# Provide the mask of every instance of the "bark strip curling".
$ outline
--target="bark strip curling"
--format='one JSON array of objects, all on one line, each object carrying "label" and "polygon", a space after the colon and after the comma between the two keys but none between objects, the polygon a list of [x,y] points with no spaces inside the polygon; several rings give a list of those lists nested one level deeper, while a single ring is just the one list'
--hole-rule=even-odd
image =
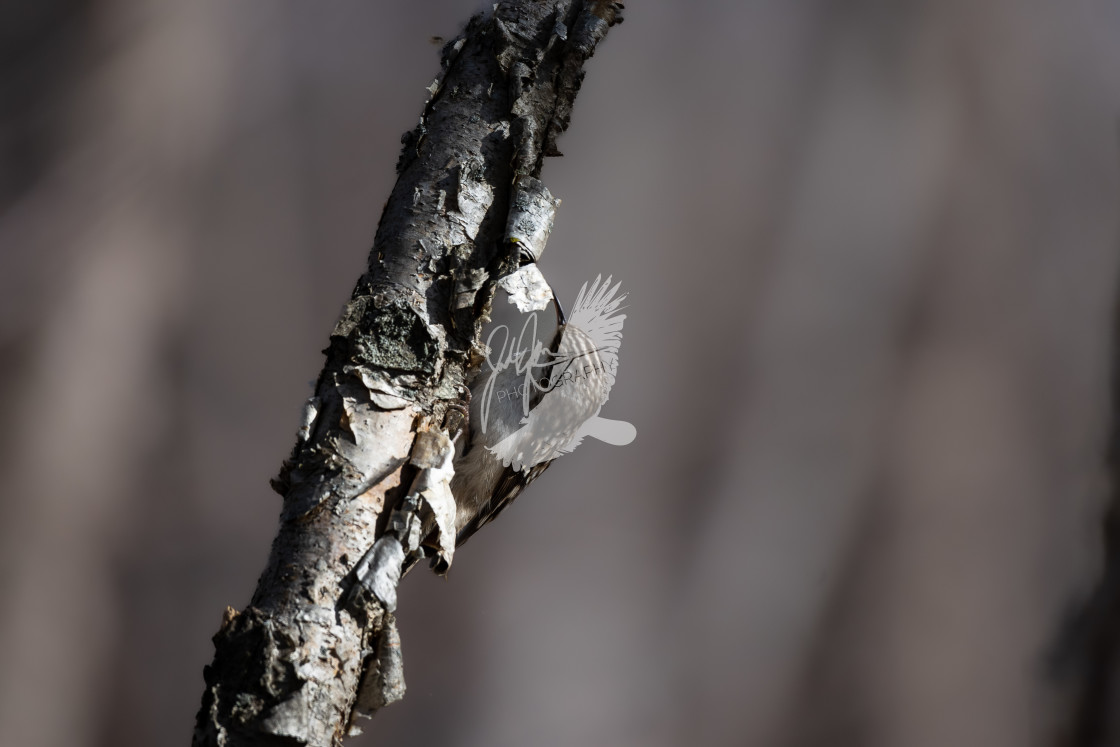
[{"label": "bark strip curling", "polygon": [[[386,529],[389,516],[403,498],[417,471],[413,444],[418,432],[442,429],[446,417],[465,402],[464,377],[477,357],[481,325],[499,279],[517,267],[525,251],[540,253],[524,233],[508,235],[511,207],[536,198],[524,191],[538,182],[544,156],[557,154],[556,137],[566,129],[585,63],[611,26],[620,21],[621,4],[596,0],[511,0],[471,19],[462,35],[443,48],[441,72],[429,87],[431,96],[416,127],[404,136],[396,183],[379,224],[369,262],[333,332],[314,396],[306,403],[296,444],[272,485],[284,498],[279,531],[249,607],[239,613],[229,608],[215,637],[215,659],[204,671],[206,685],[194,732],[193,745],[335,745],[355,729],[354,720],[404,695],[399,640],[391,614],[371,595],[353,594],[355,567]],[[547,227],[540,227],[531,237],[547,239]]]}]

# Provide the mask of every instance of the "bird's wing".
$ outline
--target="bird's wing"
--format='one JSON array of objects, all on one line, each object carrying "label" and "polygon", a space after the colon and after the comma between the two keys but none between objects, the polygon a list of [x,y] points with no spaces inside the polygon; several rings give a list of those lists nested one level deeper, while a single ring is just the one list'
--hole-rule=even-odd
[{"label": "bird's wing", "polygon": [[597,415],[608,395],[614,377],[602,360],[595,340],[571,321],[562,328],[549,378],[550,385],[522,423],[522,427],[494,445],[491,450],[507,466],[522,470],[551,459],[576,447],[573,440],[589,419]]},{"label": "bird's wing", "polygon": [[491,521],[514,500],[527,485],[534,480],[552,463],[547,461],[536,465],[523,472],[516,471],[512,469],[506,469],[495,491],[485,507],[468,523],[457,533],[456,546],[461,545],[476,532]]},{"label": "bird's wing", "polygon": [[523,422],[522,427],[489,448],[505,466],[521,471],[551,460],[560,454],[572,450],[568,446],[587,420],[596,414],[600,406],[593,399],[580,400],[565,396],[557,392],[549,392],[540,403]]},{"label": "bird's wing", "polygon": [[612,286],[610,276],[604,282],[600,275],[595,281],[582,287],[566,323],[560,329],[550,349],[549,387],[544,393],[535,393],[529,403],[530,409],[520,428],[488,449],[501,461],[505,468],[496,488],[484,507],[458,532],[457,543],[463,542],[490,521],[516,498],[524,487],[542,473],[556,456],[573,450],[589,432],[586,423],[597,416],[613,384],[625,315],[620,313],[626,295],[619,295],[620,283]]}]

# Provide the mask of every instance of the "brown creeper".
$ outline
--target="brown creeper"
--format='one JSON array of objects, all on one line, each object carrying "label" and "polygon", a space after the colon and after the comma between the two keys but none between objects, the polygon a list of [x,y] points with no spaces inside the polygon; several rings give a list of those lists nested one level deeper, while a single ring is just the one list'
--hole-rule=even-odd
[{"label": "brown creeper", "polygon": [[468,435],[455,460],[451,490],[457,505],[457,544],[461,544],[511,503],[527,485],[540,476],[556,457],[574,449],[587,434],[619,446],[632,441],[636,432],[631,424],[597,417],[614,381],[624,314],[616,314],[626,296],[616,297],[618,287],[598,278],[590,287],[584,285],[568,319],[553,296],[551,301],[556,315],[556,328],[544,345],[538,333],[536,315],[521,315],[522,323],[514,327],[509,319],[496,319],[488,338],[489,355],[470,385],[471,399]]}]

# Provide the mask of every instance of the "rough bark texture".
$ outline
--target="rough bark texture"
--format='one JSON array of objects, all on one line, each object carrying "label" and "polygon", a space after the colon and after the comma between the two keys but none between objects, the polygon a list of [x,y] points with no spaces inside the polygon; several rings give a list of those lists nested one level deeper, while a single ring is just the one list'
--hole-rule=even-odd
[{"label": "rough bark texture", "polygon": [[520,248],[505,232],[511,204],[521,193],[513,186],[518,176],[539,176],[544,155],[558,155],[554,141],[567,125],[585,61],[619,16],[616,2],[531,1],[505,2],[471,20],[462,36],[445,46],[441,69],[417,128],[405,135],[397,182],[383,213],[368,265],[331,337],[326,360],[294,449],[273,485],[284,497],[280,529],[250,606],[240,613],[229,609],[215,638],[215,659],[205,670],[206,687],[194,734],[194,745],[333,745],[352,729],[355,715],[369,713],[403,694],[398,641],[390,613],[361,595],[351,604],[355,566],[374,543],[416,469],[408,460],[417,431],[441,427],[448,411],[464,400],[464,379],[497,278],[517,265]]}]

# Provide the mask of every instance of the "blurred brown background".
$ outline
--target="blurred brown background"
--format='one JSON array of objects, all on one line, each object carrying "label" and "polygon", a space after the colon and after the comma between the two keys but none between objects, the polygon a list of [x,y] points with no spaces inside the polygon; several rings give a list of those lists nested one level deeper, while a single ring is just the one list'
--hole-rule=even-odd
[{"label": "blurred brown background", "polygon": [[[355,743],[519,747],[715,745],[1009,747],[1049,744],[1062,693],[1048,677],[1047,652],[1070,606],[1090,589],[1099,567],[1111,299],[1119,265],[1117,120],[1120,2],[1108,1],[915,0],[634,2],[593,60],[560,158],[545,164],[544,181],[564,202],[542,267],[567,302],[595,274],[613,274],[631,294],[618,382],[603,415],[635,422],[639,438],[623,449],[592,442],[559,461],[512,509],[465,547],[446,581],[418,571],[403,584],[400,616],[409,695],[377,717]],[[361,269],[393,177],[401,133],[413,126],[438,63],[431,36],[452,37],[478,2],[6,0],[0,6],[0,745],[185,745],[223,606],[244,607],[265,561],[281,503],[266,484],[288,451],[330,330]]]}]

